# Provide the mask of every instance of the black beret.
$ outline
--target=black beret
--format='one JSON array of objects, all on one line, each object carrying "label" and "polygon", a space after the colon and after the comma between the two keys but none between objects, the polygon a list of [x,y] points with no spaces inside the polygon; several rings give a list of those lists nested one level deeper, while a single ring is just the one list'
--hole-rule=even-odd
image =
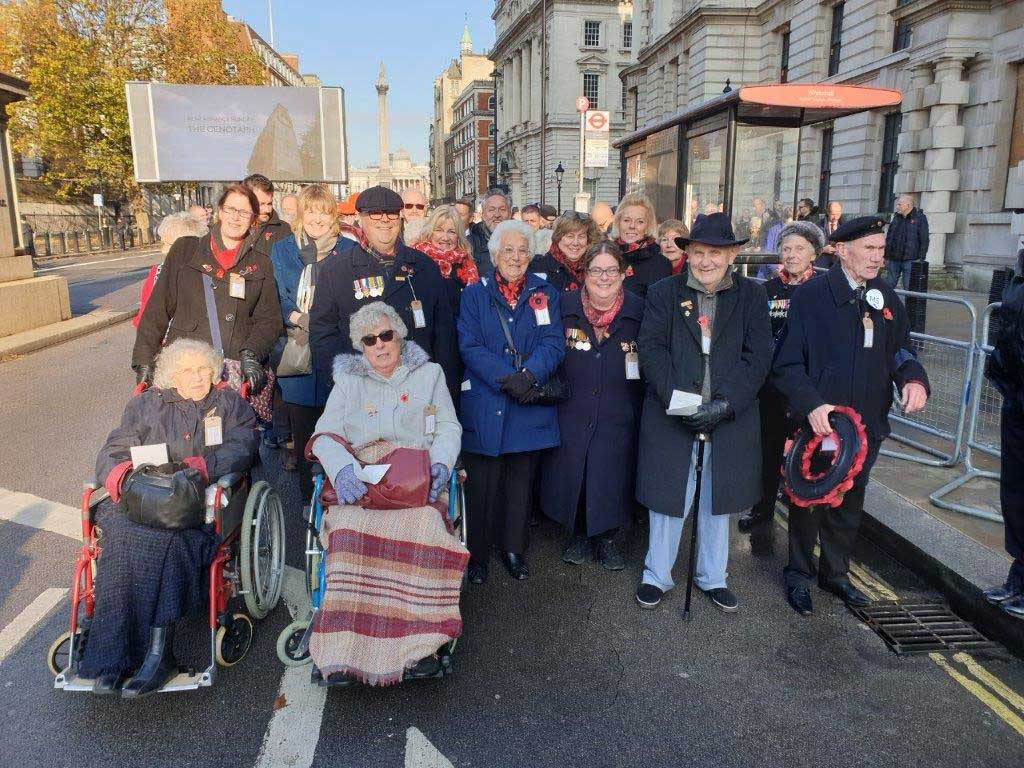
[{"label": "black beret", "polygon": [[360,193],[355,203],[357,212],[399,212],[404,208],[404,204],[399,194],[393,190],[383,186],[373,186]]},{"label": "black beret", "polygon": [[833,242],[848,242],[872,235],[883,233],[887,222],[886,218],[876,215],[854,218],[840,225],[828,239]]}]

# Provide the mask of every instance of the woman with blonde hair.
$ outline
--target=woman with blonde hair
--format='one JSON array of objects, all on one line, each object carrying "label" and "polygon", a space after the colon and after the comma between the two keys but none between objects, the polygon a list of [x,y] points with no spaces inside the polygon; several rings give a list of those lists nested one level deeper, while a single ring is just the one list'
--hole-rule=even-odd
[{"label": "woman with blonde hair", "polygon": [[409,246],[423,253],[436,263],[444,280],[454,313],[458,313],[461,293],[465,287],[478,281],[479,276],[475,261],[472,257],[472,248],[466,236],[461,217],[454,205],[444,205],[433,210],[423,225],[417,238],[411,242]]},{"label": "woman with blonde hair", "polygon": [[672,275],[672,263],[662,254],[656,239],[658,226],[653,205],[647,196],[632,192],[621,199],[616,211],[613,227],[616,245],[620,248],[627,263],[625,275],[624,288],[642,298],[646,297],[648,287],[659,280]]},{"label": "woman with blonde hair", "polygon": [[680,248],[676,242],[676,238],[684,238],[688,236],[689,230],[681,220],[675,219],[667,219],[661,223],[658,229],[658,243],[662,253],[672,265],[672,274],[680,274],[684,267],[687,257],[686,252]]},{"label": "woman with blonde hair", "polygon": [[[303,188],[298,197],[292,237],[283,239],[273,245],[271,256],[288,344],[308,349],[309,311],[312,305],[320,263],[334,252],[338,240],[336,224],[338,207],[337,199],[325,185],[314,184]],[[305,500],[313,493],[310,466],[304,456],[304,449],[322,410],[316,407],[317,375],[311,364],[297,371],[278,367],[282,399],[287,410],[294,448],[294,464],[298,470],[300,491]],[[292,465],[292,457],[287,455],[285,463]]]},{"label": "woman with blonde hair", "polygon": [[590,247],[601,240],[601,234],[592,217],[584,213],[571,211],[563,214],[555,222],[550,246],[547,253],[536,256],[531,263],[529,271],[546,280],[562,292],[579,290],[583,285],[585,272],[585,257]]}]

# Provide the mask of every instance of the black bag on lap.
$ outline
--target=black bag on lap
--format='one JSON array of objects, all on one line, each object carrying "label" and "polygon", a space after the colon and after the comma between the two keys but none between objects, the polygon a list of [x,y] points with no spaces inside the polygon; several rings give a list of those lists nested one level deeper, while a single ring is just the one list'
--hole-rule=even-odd
[{"label": "black bag on lap", "polygon": [[175,531],[201,527],[205,522],[205,490],[201,473],[196,469],[178,464],[166,464],[159,466],[147,464],[143,465],[132,472],[124,483],[122,497],[126,506],[128,520],[151,527]]}]

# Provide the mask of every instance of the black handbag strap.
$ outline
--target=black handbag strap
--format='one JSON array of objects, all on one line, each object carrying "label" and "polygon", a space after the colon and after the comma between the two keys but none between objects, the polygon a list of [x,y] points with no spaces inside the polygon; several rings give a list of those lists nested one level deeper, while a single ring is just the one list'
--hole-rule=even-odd
[{"label": "black handbag strap", "polygon": [[500,309],[492,297],[490,303],[498,318],[504,334],[509,351],[513,354],[515,367],[517,371],[523,368],[523,360],[512,339],[509,327]]},{"label": "black handbag strap", "polygon": [[223,354],[223,346],[221,332],[219,325],[213,288],[213,282],[209,273],[202,276],[203,281],[205,301],[207,317],[210,328],[212,346],[221,354]]}]

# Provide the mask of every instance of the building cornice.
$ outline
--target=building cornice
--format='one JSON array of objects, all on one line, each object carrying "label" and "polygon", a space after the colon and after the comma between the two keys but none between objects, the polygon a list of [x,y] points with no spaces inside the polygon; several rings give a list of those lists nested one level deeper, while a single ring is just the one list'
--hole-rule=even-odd
[{"label": "building cornice", "polygon": [[660,51],[680,36],[699,26],[715,22],[729,23],[739,19],[758,19],[758,9],[711,6],[709,7],[695,6],[677,20],[667,31],[651,44],[639,51],[637,57],[637,63],[646,65]]},{"label": "building cornice", "polygon": [[897,21],[906,20],[912,24],[916,24],[942,14],[961,11],[974,12],[990,12],[994,6],[1008,4],[1008,3],[990,0],[912,0],[911,2],[893,9],[889,14]]}]

